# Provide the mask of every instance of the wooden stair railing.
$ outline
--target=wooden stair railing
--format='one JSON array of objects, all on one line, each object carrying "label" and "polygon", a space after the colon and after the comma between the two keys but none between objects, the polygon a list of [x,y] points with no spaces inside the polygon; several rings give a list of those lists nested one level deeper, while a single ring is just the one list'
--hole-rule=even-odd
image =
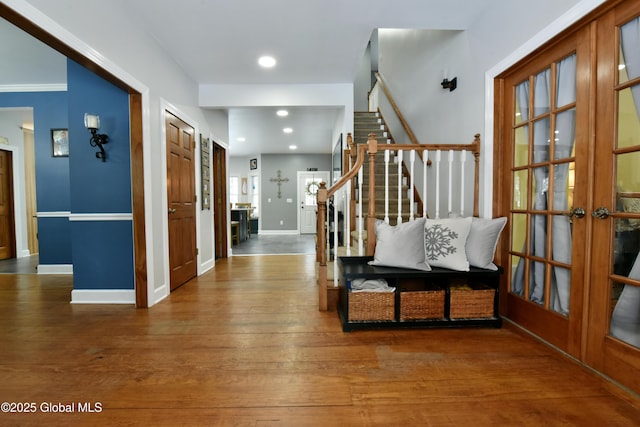
[{"label": "wooden stair railing", "polygon": [[[471,153],[474,157],[473,216],[479,216],[479,171],[480,135],[476,134],[473,142],[469,144],[387,144],[379,146],[374,134],[370,134],[368,143],[350,147],[350,159],[356,153],[352,166],[333,187],[327,188],[323,181],[317,194],[317,250],[316,257],[318,262],[319,310],[324,311],[328,310],[327,249],[327,203],[336,193],[347,185],[351,186],[354,179],[364,165],[365,153],[368,157],[369,163],[369,201],[366,221],[367,237],[366,255],[374,255],[376,241],[375,234],[376,213],[375,166],[376,153],[380,150],[389,151],[403,151],[424,153],[424,158],[428,160],[428,153],[435,152],[435,164],[437,173],[440,173],[441,157],[441,151],[449,152],[449,160],[447,204],[451,211],[453,193],[452,166],[455,152]],[[465,177],[464,156],[460,155],[461,189],[459,196],[461,215],[464,214],[464,185]],[[439,217],[439,207],[441,188],[440,176],[436,173],[435,180],[436,217]],[[423,192],[426,202],[427,187],[426,172],[427,162],[422,160],[424,177],[423,186]],[[334,259],[337,258],[338,241],[334,241]],[[422,217],[428,217],[426,203],[422,211]],[[388,200],[385,200],[385,214],[388,210]],[[334,213],[340,208],[334,204]],[[336,278],[334,272],[334,290],[336,285]],[[411,192],[416,188],[413,182]],[[346,203],[351,207],[351,200]],[[409,220],[413,219],[413,213]]]}]

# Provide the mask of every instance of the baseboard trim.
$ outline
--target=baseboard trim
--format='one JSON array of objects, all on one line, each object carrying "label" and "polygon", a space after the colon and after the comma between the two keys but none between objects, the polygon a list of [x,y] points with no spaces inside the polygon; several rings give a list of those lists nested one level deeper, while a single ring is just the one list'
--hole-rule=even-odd
[{"label": "baseboard trim", "polygon": [[39,264],[37,267],[37,274],[73,274],[73,264],[52,264],[48,265],[44,264]]},{"label": "baseboard trim", "polygon": [[169,294],[169,292],[167,292],[167,285],[163,285],[155,289],[153,289],[153,295],[152,304],[150,304],[150,306],[158,303],[166,298]]},{"label": "baseboard trim", "polygon": [[71,293],[71,304],[134,304],[136,303],[134,290],[96,290],[74,289]]},{"label": "baseboard trim", "polygon": [[298,235],[300,234],[298,230],[259,230],[259,234],[264,235]]}]

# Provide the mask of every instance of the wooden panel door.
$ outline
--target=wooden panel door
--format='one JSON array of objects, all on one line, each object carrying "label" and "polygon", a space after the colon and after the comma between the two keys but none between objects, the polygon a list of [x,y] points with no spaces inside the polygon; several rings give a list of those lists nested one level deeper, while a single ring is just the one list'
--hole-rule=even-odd
[{"label": "wooden panel door", "polygon": [[0,150],[0,259],[15,258],[15,240],[14,217],[14,207],[12,169],[12,154],[10,151]]},{"label": "wooden panel door", "polygon": [[214,222],[215,244],[215,259],[228,257],[227,213],[227,206],[226,150],[222,147],[214,142],[213,147],[213,174]]},{"label": "wooden panel door", "polygon": [[626,2],[598,21],[597,123],[596,128],[593,238],[589,316],[586,360],[588,364],[636,391],[640,392],[640,16],[640,2]]},{"label": "wooden panel door", "polygon": [[172,291],[197,275],[196,223],[196,199],[194,154],[195,144],[194,129],[176,117],[167,112],[166,117],[167,174],[169,245],[170,285]]},{"label": "wooden panel door", "polygon": [[587,150],[589,143],[588,125],[589,79],[578,75],[590,66],[589,29],[568,37],[509,74],[502,87],[504,102],[502,137],[505,145],[500,162],[509,175],[502,179],[503,214],[509,216],[509,257],[502,262],[507,266],[507,316],[558,347],[578,357],[581,347],[582,300],[584,292],[584,277],[587,186],[586,181],[588,162]]}]

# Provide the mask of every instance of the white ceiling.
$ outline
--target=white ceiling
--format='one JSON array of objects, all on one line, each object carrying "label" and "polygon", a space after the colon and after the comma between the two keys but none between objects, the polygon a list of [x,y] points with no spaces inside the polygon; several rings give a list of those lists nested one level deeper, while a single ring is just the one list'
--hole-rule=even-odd
[{"label": "white ceiling", "polygon": [[[133,21],[139,23],[184,69],[198,84],[352,83],[373,30],[377,28],[465,29],[483,12],[499,4],[502,0],[204,0],[181,0],[178,5],[186,13],[177,15],[175,0],[126,0],[115,4],[125,6]],[[298,152],[332,152],[331,132],[342,109],[290,106],[290,116],[283,119],[275,115],[275,108],[228,108],[230,155],[248,155],[289,152],[290,141],[299,146]],[[0,85],[59,83],[66,70],[63,57],[0,21],[0,57],[4,59],[0,72]],[[265,70],[257,66],[257,57],[266,54],[272,55],[279,61],[273,69]],[[287,136],[281,131],[285,125],[295,130]],[[241,135],[248,141],[238,146],[235,140]],[[83,7],[86,3],[79,3],[74,7]],[[28,56],[24,52],[37,52]]]}]

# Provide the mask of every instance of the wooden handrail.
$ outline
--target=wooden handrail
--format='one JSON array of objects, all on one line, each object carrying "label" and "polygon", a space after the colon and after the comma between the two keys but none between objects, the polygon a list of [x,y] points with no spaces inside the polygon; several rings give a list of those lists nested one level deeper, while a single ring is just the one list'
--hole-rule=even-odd
[{"label": "wooden handrail", "polygon": [[352,166],[331,188],[327,188],[325,182],[321,182],[317,195],[317,244],[316,259],[319,263],[318,276],[319,310],[324,311],[328,310],[327,291],[327,258],[326,243],[327,233],[325,221],[327,213],[327,201],[341,188],[348,184],[358,173],[364,163],[365,156],[368,152],[369,160],[369,207],[367,217],[367,254],[372,255],[375,248],[375,156],[378,150],[417,150],[420,155],[425,151],[467,151],[473,154],[475,160],[473,216],[479,216],[479,176],[480,134],[476,134],[472,143],[468,144],[398,144],[378,146],[375,134],[371,133],[366,144],[354,144],[350,134],[347,138],[349,145],[349,155],[352,159],[355,154],[355,160]]},{"label": "wooden handrail", "polygon": [[379,72],[376,72],[375,74],[377,81],[387,98],[397,116],[409,138],[410,141],[414,144],[419,144],[418,140],[408,124],[392,96],[383,78]]}]

